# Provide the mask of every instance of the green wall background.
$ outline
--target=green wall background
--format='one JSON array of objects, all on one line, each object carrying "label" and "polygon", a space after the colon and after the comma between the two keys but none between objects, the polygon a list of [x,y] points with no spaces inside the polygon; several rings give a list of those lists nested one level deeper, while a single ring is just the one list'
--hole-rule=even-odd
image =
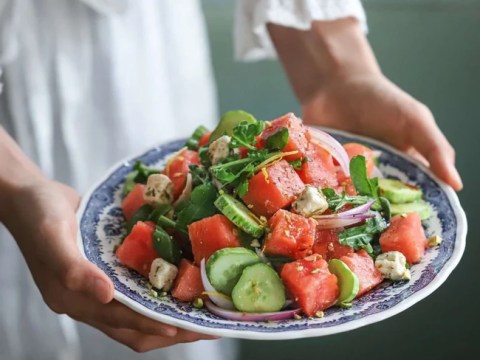
[{"label": "green wall background", "polygon": [[[480,72],[480,1],[371,0],[364,2],[368,17],[370,41],[385,74],[391,79],[431,108],[440,126],[457,150],[457,163],[464,180],[465,188],[459,195],[466,212],[470,225],[465,254],[460,264],[443,286],[426,299],[404,312],[385,321],[346,333],[320,338],[280,342],[260,341],[242,341],[240,358],[249,360],[264,359],[286,360],[314,356],[318,359],[427,359],[480,359],[480,288],[478,276],[480,276],[480,223],[476,216],[480,197],[475,186],[480,183]],[[239,108],[246,109],[260,118],[268,119],[288,111],[299,112],[299,106],[292,94],[281,68],[277,62],[237,63],[233,60],[232,41],[233,1],[203,0],[210,38],[221,111]]]}]

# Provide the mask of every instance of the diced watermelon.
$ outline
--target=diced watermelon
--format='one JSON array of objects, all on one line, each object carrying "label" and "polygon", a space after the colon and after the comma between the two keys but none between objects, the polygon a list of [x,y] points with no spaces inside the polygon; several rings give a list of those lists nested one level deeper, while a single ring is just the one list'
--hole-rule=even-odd
[{"label": "diced watermelon", "polygon": [[264,250],[266,254],[283,256],[298,259],[311,254],[311,249],[315,239],[316,222],[312,219],[306,218],[300,215],[295,214],[285,210],[281,209],[274,214],[268,221],[270,232],[266,238]]},{"label": "diced watermelon", "polygon": [[325,150],[318,145],[319,144],[312,143],[307,154],[309,161],[304,162],[300,170],[297,170],[297,172],[304,183],[324,188],[329,187],[337,187],[337,178],[336,171],[332,156]]},{"label": "diced watermelon", "polygon": [[269,137],[283,128],[287,128],[289,132],[289,137],[287,145],[281,150],[285,152],[298,151],[297,154],[287,156],[284,158],[288,161],[304,158],[307,154],[308,146],[310,142],[310,135],[300,119],[296,117],[293,113],[289,113],[272,121],[270,126],[265,129],[262,134],[262,138],[265,140]]},{"label": "diced watermelon", "polygon": [[347,255],[341,257],[340,260],[344,262],[357,276],[359,280],[359,290],[357,296],[357,298],[361,296],[367,292],[375,287],[383,281],[383,277],[377,268],[375,267],[373,259],[370,256],[365,250],[361,250],[356,253],[351,253]]},{"label": "diced watermelon", "polygon": [[329,272],[327,263],[320,255],[316,254],[303,259],[288,263],[284,265],[281,271],[281,277],[285,285],[301,308],[307,316],[313,316],[317,312],[334,305],[339,294],[339,289],[336,276]]},{"label": "diced watermelon", "polygon": [[201,278],[201,273],[199,267],[194,265],[186,259],[182,259],[179,266],[179,270],[171,291],[171,295],[178,300],[186,302],[190,302],[202,296],[202,293],[204,290]]},{"label": "diced watermelon", "polygon": [[153,233],[155,228],[155,224],[151,222],[144,222],[138,221],[133,227],[130,233],[116,251],[116,255],[122,264],[136,271],[146,277],[148,277],[152,261],[159,257],[153,246]]},{"label": "diced watermelon", "polygon": [[121,206],[125,217],[128,222],[131,218],[141,207],[148,203],[144,199],[144,193],[145,185],[137,183],[130,192],[124,199]]},{"label": "diced watermelon", "polygon": [[338,237],[338,233],[333,230],[325,230],[317,229],[316,234],[316,239],[314,244],[312,248],[313,253],[321,254],[323,258],[328,261],[331,259],[338,259],[343,256],[354,252],[353,248],[347,245],[343,245],[339,243]]},{"label": "diced watermelon", "polygon": [[379,240],[382,252],[393,251],[398,251],[404,254],[409,264],[418,263],[424,255],[425,249],[427,244],[427,240],[418,213],[408,213],[410,214],[398,215],[392,217],[390,226],[382,233]]},{"label": "diced watermelon", "polygon": [[205,132],[207,133],[203,134],[198,143],[198,147],[201,147],[207,145],[209,142],[210,137],[211,133],[211,132]]},{"label": "diced watermelon", "polygon": [[200,262],[204,257],[206,261],[216,250],[228,247],[237,247],[241,246],[238,232],[235,227],[224,215],[218,214],[202,219],[191,224],[188,227],[189,236],[191,241],[195,264],[200,264]]},{"label": "diced watermelon", "polygon": [[173,195],[175,200],[182,192],[185,186],[187,174],[190,172],[189,165],[195,164],[199,166],[200,162],[197,152],[186,149],[181,152],[173,159],[169,162],[165,170],[165,174],[170,178],[173,184]]},{"label": "diced watermelon", "polygon": [[348,143],[343,145],[343,146],[349,157],[351,159],[356,156],[360,155],[364,156],[366,160],[367,174],[370,178],[372,175],[375,165],[374,158],[372,149],[363,145],[356,143]]},{"label": "diced watermelon", "polygon": [[303,191],[305,187],[301,180],[290,164],[286,160],[281,160],[255,175],[249,181],[248,192],[244,195],[243,200],[251,209],[256,214],[262,216],[271,216],[280,209],[290,205],[297,195]]}]

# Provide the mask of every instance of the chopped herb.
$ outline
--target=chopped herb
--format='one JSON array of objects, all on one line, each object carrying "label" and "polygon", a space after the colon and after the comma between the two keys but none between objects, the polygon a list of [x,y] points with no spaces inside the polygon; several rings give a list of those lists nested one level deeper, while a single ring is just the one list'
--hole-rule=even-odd
[{"label": "chopped herb", "polygon": [[290,162],[291,165],[294,169],[299,170],[301,169],[304,162],[304,161],[301,160],[303,159],[296,159],[298,160],[294,160]]},{"label": "chopped herb", "polygon": [[366,161],[364,156],[359,155],[352,158],[350,162],[350,173],[353,185],[355,186],[355,188],[360,195],[369,196],[375,198],[379,198],[378,182],[378,178],[369,179],[367,175]]},{"label": "chopped herb", "polygon": [[361,249],[365,249],[368,253],[373,254],[373,249],[371,245],[371,242],[376,239],[381,232],[387,228],[387,224],[379,212],[374,212],[374,217],[366,220],[364,224],[356,227],[349,228],[340,232],[339,235],[339,242],[343,245],[347,245],[351,247],[356,251]]},{"label": "chopped herb", "polygon": [[331,188],[322,189],[322,193],[326,198],[330,209],[337,211],[342,208],[346,205],[361,205],[367,203],[371,198],[367,196],[349,196],[343,191],[341,195],[339,195]]},{"label": "chopped herb", "polygon": [[209,172],[208,171],[205,166],[201,165],[190,164],[189,167],[192,177],[193,187],[203,184],[207,183],[211,181]]},{"label": "chopped herb", "polygon": [[256,136],[260,135],[264,129],[265,123],[260,121],[250,123],[246,121],[242,121],[237,125],[233,129],[230,144],[230,148],[234,149],[235,148],[244,147],[250,150],[256,150],[256,147],[254,145],[256,142]]}]

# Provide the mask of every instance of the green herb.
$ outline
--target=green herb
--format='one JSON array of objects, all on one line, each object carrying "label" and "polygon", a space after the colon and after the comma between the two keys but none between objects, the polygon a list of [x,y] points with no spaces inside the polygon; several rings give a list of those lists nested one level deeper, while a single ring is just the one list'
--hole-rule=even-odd
[{"label": "green herb", "polygon": [[177,228],[186,229],[189,224],[200,219],[214,215],[217,211],[214,202],[217,197],[217,191],[215,187],[212,183],[205,183],[194,188],[192,192],[190,201],[177,215]]},{"label": "green herb", "polygon": [[157,225],[153,234],[153,245],[158,255],[164,260],[173,264],[178,264],[181,258],[181,251],[176,241],[162,228]]},{"label": "green herb", "polygon": [[369,253],[373,253],[373,249],[371,245],[371,242],[376,239],[381,232],[387,228],[387,224],[379,212],[374,212],[374,217],[366,220],[364,224],[359,226],[350,228],[342,231],[339,234],[339,242],[343,245],[347,245],[351,247],[356,251],[361,249],[365,249]]},{"label": "green herb", "polygon": [[141,183],[146,184],[149,176],[153,174],[158,174],[161,172],[157,169],[156,169],[148,167],[143,163],[139,161],[137,161],[134,166],[133,169],[138,172],[137,173],[134,179],[135,183]]},{"label": "green herb", "polygon": [[203,146],[199,148],[198,153],[200,161],[203,165],[207,167],[210,166],[210,160],[208,150],[208,146]]},{"label": "green herb", "polygon": [[200,127],[197,127],[191,136],[187,141],[185,145],[188,149],[193,150],[197,150],[199,143],[200,140],[204,134],[208,132],[208,129],[202,125],[198,126]]},{"label": "green herb", "polygon": [[275,150],[282,150],[287,145],[289,138],[289,133],[288,128],[283,127],[271,135],[266,139],[266,146],[268,149]]},{"label": "green herb", "polygon": [[261,134],[265,126],[264,122],[258,121],[251,123],[245,122],[247,121],[243,121],[236,125],[233,129],[230,144],[230,148],[234,149],[235,148],[244,147],[250,150],[256,150],[254,145],[256,142],[256,136]]},{"label": "green herb", "polygon": [[353,184],[359,195],[363,195],[368,196],[375,198],[379,198],[378,182],[378,178],[369,179],[367,175],[366,161],[364,156],[359,155],[352,158],[350,162],[350,173]]},{"label": "green herb", "polygon": [[201,165],[197,165],[191,164],[193,165],[189,165],[190,172],[192,176],[192,180],[193,184],[194,187],[209,182],[211,182],[210,175],[208,171],[205,166]]},{"label": "green herb", "polygon": [[355,206],[364,204],[368,202],[371,198],[367,196],[349,196],[343,191],[341,195],[339,195],[331,188],[326,188],[321,190],[326,198],[330,209],[337,211],[342,208],[346,205],[355,205]]},{"label": "green herb", "polygon": [[303,159],[298,159],[296,160],[290,161],[291,166],[295,169],[297,170],[301,170],[301,169],[303,165],[304,161],[301,160]]}]

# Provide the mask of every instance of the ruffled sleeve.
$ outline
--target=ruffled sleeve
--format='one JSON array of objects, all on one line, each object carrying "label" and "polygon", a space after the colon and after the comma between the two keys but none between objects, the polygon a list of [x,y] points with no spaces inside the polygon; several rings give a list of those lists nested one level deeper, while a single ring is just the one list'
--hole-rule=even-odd
[{"label": "ruffled sleeve", "polygon": [[312,22],[316,20],[333,20],[348,17],[354,17],[359,21],[364,31],[367,32],[366,17],[360,0],[237,0],[236,9],[234,31],[235,56],[238,60],[253,61],[276,57],[276,52],[266,26],[268,22],[303,30],[309,30]]}]

